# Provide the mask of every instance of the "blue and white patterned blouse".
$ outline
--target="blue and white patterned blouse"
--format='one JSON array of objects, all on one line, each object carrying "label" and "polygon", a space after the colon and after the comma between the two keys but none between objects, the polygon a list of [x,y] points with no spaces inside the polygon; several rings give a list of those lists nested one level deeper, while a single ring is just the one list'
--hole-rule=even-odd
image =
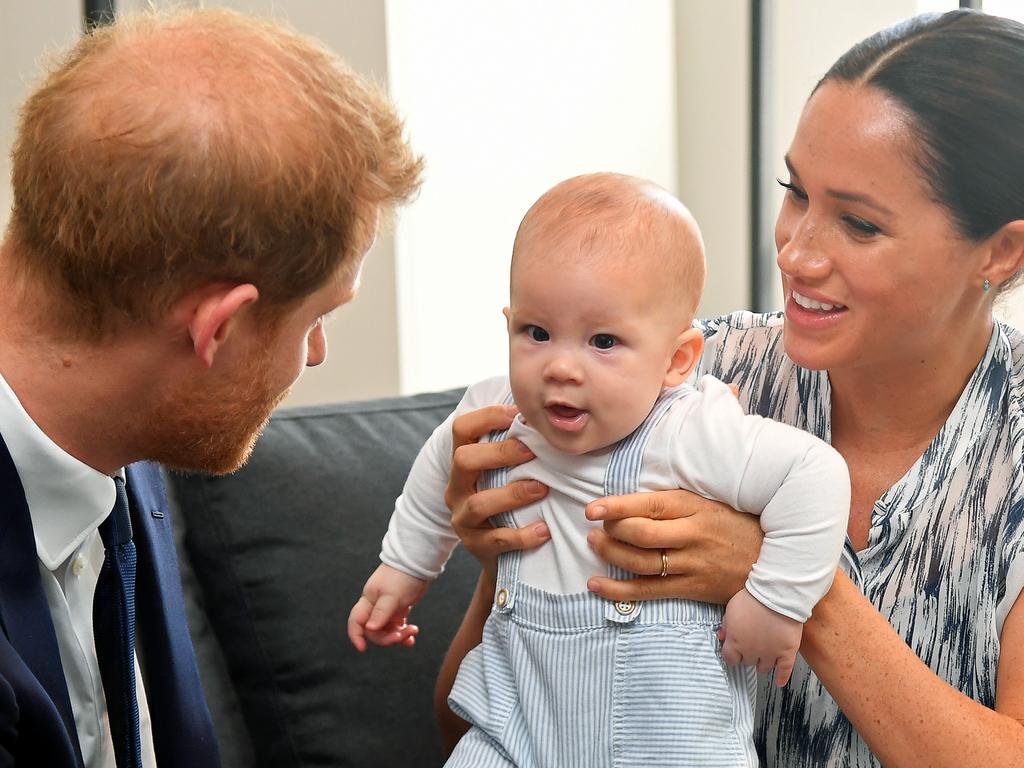
[{"label": "blue and white patterned blouse", "polygon": [[[988,347],[948,419],[920,459],[874,506],[867,548],[855,553],[848,541],[842,567],[915,652],[941,678],[976,701],[993,708],[1002,623],[1024,585],[1024,498],[1021,467],[1024,439],[1024,333],[996,323]],[[698,375],[708,373],[739,386],[742,402],[749,411],[796,426],[830,442],[830,388],[827,373],[799,368],[784,354],[781,315],[736,314],[699,323],[708,340]],[[763,680],[759,696],[761,715],[756,734],[763,766],[780,768],[865,767],[880,765],[809,668],[799,658],[790,683],[780,690]]]}]

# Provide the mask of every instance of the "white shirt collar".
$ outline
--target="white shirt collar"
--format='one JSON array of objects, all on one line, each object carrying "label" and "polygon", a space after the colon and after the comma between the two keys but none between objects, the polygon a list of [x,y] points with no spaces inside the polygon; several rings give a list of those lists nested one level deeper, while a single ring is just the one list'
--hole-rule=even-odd
[{"label": "white shirt collar", "polygon": [[32,420],[4,378],[0,374],[0,432],[9,450],[24,488],[34,532],[38,557],[47,569],[53,571],[70,556],[109,514],[113,507],[116,493],[112,477],[90,467],[69,454],[52,441]]}]

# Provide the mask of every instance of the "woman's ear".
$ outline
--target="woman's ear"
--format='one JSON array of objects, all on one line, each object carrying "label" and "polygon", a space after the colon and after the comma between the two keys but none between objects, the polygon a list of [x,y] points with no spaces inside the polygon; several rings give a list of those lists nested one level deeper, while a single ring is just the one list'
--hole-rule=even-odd
[{"label": "woman's ear", "polygon": [[989,286],[998,287],[1013,278],[1024,266],[1024,220],[1015,220],[1006,224],[989,238],[990,251],[979,277],[979,281],[988,281]]},{"label": "woman's ear", "polygon": [[689,328],[678,336],[675,343],[676,348],[669,362],[668,368],[662,386],[669,387],[677,386],[687,379],[699,362],[704,346],[704,335],[699,329]]}]

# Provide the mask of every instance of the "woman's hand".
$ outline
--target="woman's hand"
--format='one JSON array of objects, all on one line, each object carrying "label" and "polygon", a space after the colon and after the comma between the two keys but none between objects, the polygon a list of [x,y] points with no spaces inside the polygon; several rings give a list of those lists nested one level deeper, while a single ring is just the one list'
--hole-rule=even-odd
[{"label": "woman's hand", "polygon": [[496,528],[491,526],[490,518],[499,513],[514,510],[543,498],[547,492],[547,487],[533,480],[522,480],[497,488],[477,491],[477,482],[482,471],[521,464],[534,459],[534,455],[521,441],[510,439],[495,443],[477,443],[480,438],[492,431],[507,429],[518,411],[512,406],[491,406],[460,415],[453,422],[453,454],[452,469],[445,495],[446,504],[452,511],[452,524],[467,550],[480,561],[485,571],[494,576],[498,554],[511,550],[534,548],[547,541],[550,535],[546,525],[541,522],[521,528]]},{"label": "woman's hand", "polygon": [[[593,529],[587,538],[591,546],[605,561],[642,576],[627,581],[593,576],[587,586],[600,596],[614,600],[643,600],[674,597],[724,604],[744,587],[748,573],[759,554],[763,534],[757,517],[736,511],[724,503],[713,501],[687,491],[677,490],[600,498],[587,506],[587,519],[604,521],[604,530]],[[667,575],[660,576],[667,562]]]}]

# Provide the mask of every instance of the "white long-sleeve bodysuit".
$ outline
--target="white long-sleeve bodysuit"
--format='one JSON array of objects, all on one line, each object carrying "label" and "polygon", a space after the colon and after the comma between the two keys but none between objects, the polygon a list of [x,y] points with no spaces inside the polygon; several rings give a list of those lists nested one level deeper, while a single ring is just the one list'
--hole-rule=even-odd
[{"label": "white long-sleeve bodysuit", "polygon": [[[748,578],[747,589],[754,597],[776,612],[804,622],[830,585],[844,544],[850,498],[849,479],[844,460],[829,445],[801,430],[754,415],[746,415],[726,385],[708,375],[678,398],[650,436],[640,469],[639,489],[649,491],[684,488],[759,517],[765,536],[760,555]],[[555,450],[519,416],[509,434],[522,440],[536,455],[536,459],[511,470],[509,480],[532,478],[551,488],[546,498],[513,513],[518,526],[543,518],[551,532],[551,542],[522,554],[519,575],[522,582],[552,593],[567,594],[585,591],[588,577],[607,573],[608,567],[586,544],[587,531],[598,524],[586,520],[584,507],[604,494],[605,471],[615,446],[577,457]],[[381,561],[417,578],[432,579],[438,575],[457,542],[444,498],[452,457],[451,421],[458,414],[503,401],[509,391],[507,377],[498,377],[470,386],[456,411],[436,429],[417,457],[383,541]]]}]

